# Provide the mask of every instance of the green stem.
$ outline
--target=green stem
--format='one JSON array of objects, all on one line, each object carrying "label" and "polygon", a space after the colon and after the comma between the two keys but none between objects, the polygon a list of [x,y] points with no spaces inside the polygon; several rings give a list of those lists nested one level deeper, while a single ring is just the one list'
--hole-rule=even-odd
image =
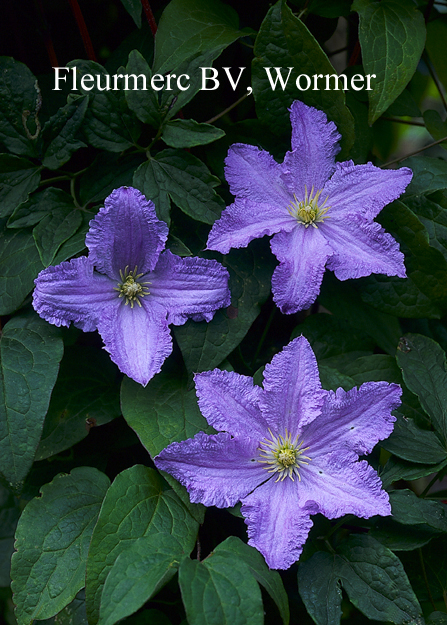
[{"label": "green stem", "polygon": [[436,611],[436,606],[433,599],[430,588],[426,572],[425,565],[423,558],[422,549],[418,548],[419,557],[423,576],[424,580],[427,590],[429,598],[430,603],[431,603],[434,610]]},{"label": "green stem", "polygon": [[74,177],[73,176],[70,182],[70,192],[72,196],[74,204],[78,209],[81,208],[81,207],[77,200],[75,190],[75,186],[76,178]]},{"label": "green stem", "polygon": [[276,312],[276,306],[274,306],[267,321],[262,334],[253,358],[251,364],[252,369],[259,354],[266,337],[271,325]]},{"label": "green stem", "polygon": [[244,100],[248,97],[249,93],[248,92],[245,94],[235,102],[227,108],[220,113],[203,123],[211,124],[213,123],[226,114],[238,105]]},{"label": "green stem", "polygon": [[411,153],[405,155],[399,158],[392,161],[390,161],[381,166],[383,168],[399,162],[405,159],[415,155],[419,153],[446,141],[447,141],[447,136],[446,136],[419,149]]},{"label": "green stem", "polygon": [[422,127],[425,127],[425,124],[422,122],[409,121],[395,118],[387,117],[381,117],[381,120],[387,121],[404,124]]},{"label": "green stem", "polygon": [[447,103],[444,96],[441,86],[433,70],[428,54],[424,51],[423,55],[422,53],[422,58],[426,64],[432,79],[434,82],[441,99],[441,100],[446,111],[447,111]]},{"label": "green stem", "polygon": [[43,180],[39,183],[39,186],[42,186],[46,184],[52,184],[53,182],[57,182],[67,180],[69,180],[73,177],[69,175],[61,175],[63,176],[58,176],[51,178]]}]

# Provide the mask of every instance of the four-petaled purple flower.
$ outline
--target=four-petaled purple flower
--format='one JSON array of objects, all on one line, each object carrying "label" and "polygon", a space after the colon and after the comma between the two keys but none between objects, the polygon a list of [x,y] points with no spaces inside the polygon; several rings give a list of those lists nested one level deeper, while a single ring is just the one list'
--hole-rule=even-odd
[{"label": "four-petaled purple flower", "polygon": [[171,474],[187,487],[192,502],[221,508],[235,505],[240,500],[248,529],[249,543],[263,554],[270,568],[286,569],[298,559],[312,524],[310,514],[321,513],[332,519],[351,513],[364,518],[391,513],[388,495],[383,489],[378,475],[365,460],[358,461],[359,456],[370,453],[376,443],[390,435],[395,419],[390,412],[400,404],[401,387],[384,382],[368,382],[347,392],[340,388],[336,392],[322,390],[316,360],[310,345],[304,337],[299,337],[286,346],[264,369],[264,388],[253,385],[252,378],[217,369],[195,375],[195,381],[200,408],[208,423],[221,432],[215,435],[197,434],[193,439],[172,443],[155,458],[156,467]]},{"label": "four-petaled purple flower", "polygon": [[73,324],[85,331],[98,330],[112,359],[125,374],[144,385],[160,370],[163,363],[172,350],[172,341],[168,324],[181,325],[189,318],[198,321],[212,318],[216,310],[231,303],[228,285],[229,273],[219,262],[194,257],[181,258],[164,249],[168,233],[168,226],[157,218],[154,204],[134,188],[122,187],[115,190],[105,201],[105,205],[91,222],[86,238],[89,255],[45,269],[36,279],[33,306],[40,316],[57,326]]},{"label": "four-petaled purple flower", "polygon": [[328,122],[325,113],[295,100],[291,107],[292,151],[286,153],[283,164],[278,164],[269,153],[251,145],[235,144],[231,146],[226,162],[226,176],[231,192],[236,196],[235,202],[224,210],[220,219],[215,222],[208,239],[208,248],[226,254],[232,248],[245,247],[253,239],[272,234],[271,249],[280,262],[273,275],[272,288],[275,301],[283,313],[292,313],[309,307],[315,300],[319,292],[325,268],[331,269],[340,280],[363,277],[375,273],[405,277],[403,258],[397,243],[374,219],[385,205],[399,197],[412,179],[411,169],[383,170],[370,163],[355,166],[352,160],[335,164],[335,157],[340,149],[338,143],[340,136],[333,122]]}]

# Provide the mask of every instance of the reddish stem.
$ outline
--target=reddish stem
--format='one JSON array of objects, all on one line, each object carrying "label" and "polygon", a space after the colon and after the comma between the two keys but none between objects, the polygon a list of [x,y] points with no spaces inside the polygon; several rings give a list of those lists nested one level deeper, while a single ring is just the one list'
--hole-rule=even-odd
[{"label": "reddish stem", "polygon": [[77,0],[69,0],[70,5],[77,23],[83,42],[85,50],[89,59],[97,62],[97,60],[90,37],[87,27]]},{"label": "reddish stem", "polygon": [[361,51],[359,40],[357,40],[350,58],[348,64],[349,67],[356,65],[358,59]]},{"label": "reddish stem", "polygon": [[50,31],[41,0],[37,0],[35,3],[38,9],[41,18],[42,30],[44,42],[50,62],[52,67],[58,67],[59,65],[51,37]]},{"label": "reddish stem", "polygon": [[142,5],[149,25],[153,36],[155,37],[155,35],[157,31],[157,25],[153,14],[148,0],[141,0]]}]

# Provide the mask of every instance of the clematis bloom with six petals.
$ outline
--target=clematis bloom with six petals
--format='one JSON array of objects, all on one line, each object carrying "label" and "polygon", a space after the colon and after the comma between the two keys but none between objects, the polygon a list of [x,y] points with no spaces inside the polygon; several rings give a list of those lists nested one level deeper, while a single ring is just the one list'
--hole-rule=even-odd
[{"label": "clematis bloom with six petals", "polygon": [[272,276],[272,288],[274,300],[283,313],[292,313],[308,308],[315,300],[319,292],[325,268],[333,271],[338,279],[360,278],[375,273],[405,277],[404,258],[397,243],[374,219],[383,208],[402,194],[412,177],[411,169],[383,170],[370,163],[355,166],[352,160],[336,164],[335,157],[340,150],[338,143],[340,136],[333,122],[328,122],[325,113],[296,100],[290,108],[292,129],[292,151],[286,153],[283,163],[279,165],[269,153],[254,146],[243,144],[232,144],[226,162],[226,177],[236,201],[226,208],[213,226],[208,239],[208,248],[226,254],[232,248],[245,247],[253,239],[272,234],[271,248],[280,263]]},{"label": "clematis bloom with six petals", "polygon": [[349,513],[364,518],[391,513],[389,498],[375,470],[364,460],[359,461],[359,456],[370,453],[377,442],[391,435],[395,419],[390,412],[400,405],[401,387],[385,382],[368,382],[347,392],[340,388],[336,392],[323,390],[320,383],[316,360],[308,341],[302,336],[292,341],[265,367],[263,388],[254,385],[252,378],[219,369],[195,375],[195,382],[199,405],[208,423],[220,432],[214,435],[199,433],[192,439],[171,444],[154,459],[157,467],[171,474],[187,488],[192,502],[221,508],[233,506],[239,501],[248,529],[249,543],[263,554],[270,568],[287,569],[298,559],[312,524],[310,515],[320,513],[332,520]]},{"label": "clematis bloom with six petals", "polygon": [[168,324],[181,325],[189,318],[198,321],[212,318],[216,310],[230,304],[229,273],[219,262],[194,257],[182,258],[164,249],[168,233],[167,224],[157,218],[154,204],[133,187],[120,187],[105,200],[105,205],[91,222],[86,238],[89,255],[43,270],[36,279],[33,306],[41,317],[58,326],[68,326],[72,322],[84,331],[98,330],[112,359],[125,374],[144,385],[160,370],[163,363],[172,350],[172,341]]}]

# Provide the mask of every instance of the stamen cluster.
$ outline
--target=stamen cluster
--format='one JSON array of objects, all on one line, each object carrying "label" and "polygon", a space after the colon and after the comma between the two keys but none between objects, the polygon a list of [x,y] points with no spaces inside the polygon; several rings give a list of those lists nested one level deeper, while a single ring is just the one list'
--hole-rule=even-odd
[{"label": "stamen cluster", "polygon": [[272,441],[266,438],[260,442],[261,447],[258,448],[261,453],[262,460],[257,461],[269,465],[264,468],[270,473],[278,472],[279,474],[275,482],[282,481],[289,476],[293,482],[295,474],[300,482],[302,480],[298,469],[303,465],[307,465],[311,458],[301,455],[310,448],[308,447],[301,449],[303,442],[298,443],[298,434],[292,443],[292,435],[285,430],[285,438],[282,435],[274,436],[269,428]]},{"label": "stamen cluster", "polygon": [[295,193],[294,195],[295,201],[290,204],[287,208],[288,211],[296,220],[307,228],[311,225],[315,228],[318,228],[315,222],[322,222],[328,217],[326,214],[330,207],[325,205],[328,199],[328,195],[320,207],[318,203],[322,192],[322,188],[314,194],[314,189],[313,185],[310,194],[308,194],[307,186],[305,186],[305,199],[299,202]]},{"label": "stamen cluster", "polygon": [[149,294],[150,293],[146,284],[150,284],[150,281],[142,282],[138,282],[138,279],[143,276],[143,273],[137,273],[138,269],[136,265],[133,271],[129,271],[129,267],[126,265],[124,272],[120,270],[120,275],[122,282],[117,284],[119,285],[113,289],[119,292],[119,298],[125,297],[125,305],[130,304],[131,308],[133,308],[135,301],[140,307],[142,306],[139,298]]}]

